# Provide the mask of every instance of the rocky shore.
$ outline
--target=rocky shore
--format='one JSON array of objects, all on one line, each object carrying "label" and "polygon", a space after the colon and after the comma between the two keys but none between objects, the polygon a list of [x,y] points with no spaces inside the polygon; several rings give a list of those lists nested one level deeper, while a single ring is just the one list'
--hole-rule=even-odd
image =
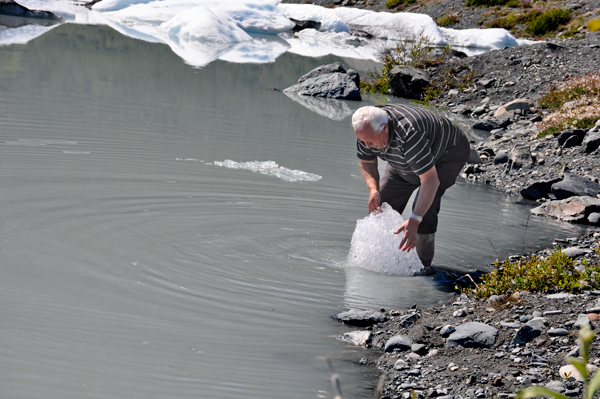
[{"label": "rocky shore", "polygon": [[[479,300],[458,294],[449,302],[427,309],[357,311],[352,309],[333,318],[349,326],[349,331],[340,338],[353,345],[379,351],[381,355],[375,364],[387,377],[381,397],[391,399],[408,399],[413,391],[420,397],[449,399],[470,398],[513,398],[518,390],[533,385],[542,385],[571,397],[582,397],[583,383],[564,358],[578,355],[577,330],[586,323],[596,327],[600,319],[600,291],[586,291],[576,295],[560,293],[544,294],[521,292],[512,295]],[[464,171],[466,178],[488,184],[507,194],[531,201],[534,214],[598,226],[600,222],[600,120],[593,128],[569,129],[538,139],[539,125],[550,113],[537,102],[554,85],[559,85],[570,77],[600,72],[600,31],[591,32],[579,27],[573,38],[562,40],[562,32],[534,44],[501,49],[469,57],[455,53],[440,64],[420,71],[418,78],[441,82],[450,76],[461,84],[443,91],[431,101],[433,105],[470,118],[474,128],[489,132],[488,138],[473,145],[482,162],[466,166]],[[443,0],[406,4],[401,11],[425,13],[436,19],[453,12],[460,17],[453,28],[479,28],[500,9],[465,7],[461,0]],[[583,260],[597,264],[600,227],[590,227],[583,236],[556,240],[552,245],[559,246],[581,266]],[[385,1],[314,0],[309,3],[325,6],[348,6],[386,12]],[[557,6],[569,8],[578,16],[596,16],[600,10],[600,1],[556,2]],[[600,364],[600,348],[592,344],[590,358],[594,371]],[[308,3],[303,0],[283,0],[288,3]],[[373,364],[366,355],[359,363]],[[535,254],[543,257],[551,252],[547,250]]]}]

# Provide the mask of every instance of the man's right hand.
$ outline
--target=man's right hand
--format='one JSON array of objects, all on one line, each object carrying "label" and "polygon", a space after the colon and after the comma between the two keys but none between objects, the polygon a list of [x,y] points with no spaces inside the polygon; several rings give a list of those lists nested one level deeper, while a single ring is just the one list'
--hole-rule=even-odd
[{"label": "man's right hand", "polygon": [[381,199],[380,195],[378,191],[374,191],[370,193],[370,195],[368,204],[369,210],[369,214],[375,211],[381,211]]}]

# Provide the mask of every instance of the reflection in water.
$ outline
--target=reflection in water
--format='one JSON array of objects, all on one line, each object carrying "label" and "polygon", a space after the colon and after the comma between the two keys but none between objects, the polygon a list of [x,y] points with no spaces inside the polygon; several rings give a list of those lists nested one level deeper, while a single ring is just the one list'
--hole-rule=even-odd
[{"label": "reflection in water", "polygon": [[284,94],[294,101],[302,105],[313,112],[331,119],[333,120],[340,121],[351,115],[354,111],[348,107],[346,101],[327,98],[312,97],[312,96],[297,95],[284,92]]}]

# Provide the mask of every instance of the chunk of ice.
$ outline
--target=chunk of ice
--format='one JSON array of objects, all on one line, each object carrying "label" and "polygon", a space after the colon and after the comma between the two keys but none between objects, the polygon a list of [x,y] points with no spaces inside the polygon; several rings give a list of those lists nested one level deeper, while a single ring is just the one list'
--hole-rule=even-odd
[{"label": "chunk of ice", "polygon": [[401,215],[385,202],[381,207],[381,212],[374,212],[362,219],[357,221],[357,225],[351,241],[351,248],[347,258],[347,265],[360,267],[370,270],[391,275],[406,276],[411,276],[416,272],[420,271],[423,267],[415,249],[408,252],[401,251],[399,247],[403,234],[392,234],[404,221]]},{"label": "chunk of ice", "polygon": [[224,161],[214,161],[215,165],[232,169],[245,169],[253,172],[276,177],[288,182],[309,181],[318,181],[322,179],[322,177],[318,175],[309,173],[299,170],[293,170],[280,166],[275,161],[265,161],[237,162],[230,160],[226,160]]}]

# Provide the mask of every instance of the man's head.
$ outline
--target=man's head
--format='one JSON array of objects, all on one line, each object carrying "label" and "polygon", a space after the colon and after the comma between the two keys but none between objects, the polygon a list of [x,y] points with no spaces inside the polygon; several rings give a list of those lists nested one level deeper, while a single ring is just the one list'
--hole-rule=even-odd
[{"label": "man's head", "polygon": [[367,147],[382,149],[386,147],[389,141],[388,126],[388,115],[383,109],[371,106],[360,107],[353,115],[352,122],[356,136],[360,141],[364,142]]}]

